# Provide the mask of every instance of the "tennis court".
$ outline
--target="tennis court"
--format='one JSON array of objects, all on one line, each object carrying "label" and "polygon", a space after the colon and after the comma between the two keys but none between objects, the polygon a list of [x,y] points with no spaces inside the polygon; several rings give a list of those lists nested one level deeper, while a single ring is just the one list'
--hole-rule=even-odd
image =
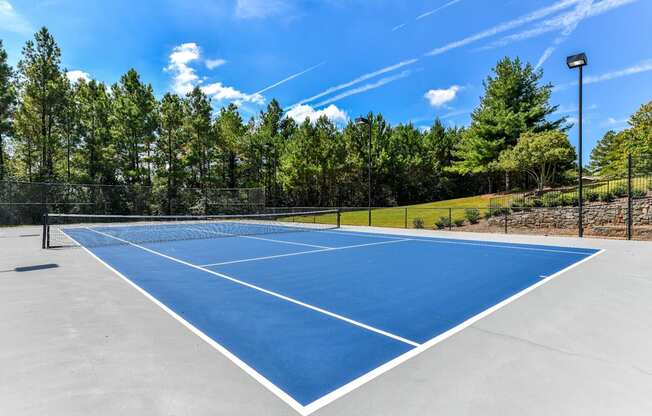
[{"label": "tennis court", "polygon": [[48,233],[50,246],[78,244],[299,412],[307,415],[413,357],[547,281],[600,253],[597,249],[533,245],[355,232],[338,228],[338,224],[319,224],[301,220],[301,213],[290,220],[286,217],[188,218],[146,223],[143,218],[87,217],[52,216]]}]

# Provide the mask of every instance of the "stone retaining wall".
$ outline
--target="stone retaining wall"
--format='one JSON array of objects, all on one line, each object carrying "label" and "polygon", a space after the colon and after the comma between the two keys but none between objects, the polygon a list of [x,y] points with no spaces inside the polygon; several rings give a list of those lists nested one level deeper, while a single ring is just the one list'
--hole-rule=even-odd
[{"label": "stone retaining wall", "polygon": [[[520,211],[514,211],[507,216],[508,227],[519,228],[576,228],[578,223],[579,211],[578,207],[555,207],[553,208],[536,208]],[[589,228],[618,225],[625,225],[627,218],[627,199],[620,199],[609,204],[601,203],[589,203],[583,207],[583,220],[585,227]],[[633,200],[633,226],[647,226],[652,225],[652,198]],[[496,216],[488,219],[489,226],[504,226],[504,216]]]}]

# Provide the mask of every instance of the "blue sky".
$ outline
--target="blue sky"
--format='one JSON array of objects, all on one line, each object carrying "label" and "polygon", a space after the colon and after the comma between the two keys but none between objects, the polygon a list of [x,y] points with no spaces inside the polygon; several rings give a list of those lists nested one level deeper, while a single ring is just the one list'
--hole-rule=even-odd
[{"label": "blue sky", "polygon": [[[590,60],[585,72],[585,144],[590,149],[607,129],[624,129],[627,118],[643,103],[652,100],[652,1],[648,0],[165,0],[152,1],[12,0],[0,0],[0,35],[15,65],[24,42],[42,25],[49,27],[63,50],[63,64],[73,77],[85,76],[112,83],[131,67],[140,72],[144,80],[153,84],[158,97],[169,91],[183,93],[198,84],[212,97],[216,108],[236,101],[245,117],[257,114],[272,98],[278,99],[289,115],[301,120],[306,115],[325,114],[339,123],[371,111],[380,112],[393,124],[410,121],[421,128],[430,125],[437,115],[450,125],[468,125],[470,111],[478,104],[483,80],[501,56],[518,57],[544,69],[544,80],[557,86],[551,99],[565,116],[577,117],[577,73],[566,69],[564,57],[583,50]],[[569,133],[573,143],[577,142],[575,128]]]}]

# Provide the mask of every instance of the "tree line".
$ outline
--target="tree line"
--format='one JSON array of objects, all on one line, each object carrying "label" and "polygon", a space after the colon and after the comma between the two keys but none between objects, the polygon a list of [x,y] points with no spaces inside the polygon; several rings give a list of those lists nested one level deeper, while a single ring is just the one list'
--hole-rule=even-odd
[{"label": "tree line", "polygon": [[[340,127],[326,117],[298,122],[288,117],[274,98],[257,116],[244,121],[235,103],[216,109],[210,99],[198,86],[185,96],[168,93],[158,100],[151,86],[132,68],[111,86],[95,80],[70,82],[61,64],[61,51],[51,33],[43,27],[26,43],[16,68],[10,67],[0,39],[0,180],[139,185],[153,186],[171,197],[181,188],[265,187],[268,205],[323,206],[366,205],[368,127],[349,122]],[[421,129],[410,123],[391,126],[381,114],[368,114],[372,122],[372,181],[374,205],[408,204],[510,189],[548,186],[571,180],[576,155],[565,134],[569,126],[564,117],[554,118],[558,107],[550,104],[552,84],[541,84],[543,72],[517,59],[505,58],[498,62],[484,82],[484,93],[468,127],[447,127],[437,118],[429,129]]]},{"label": "tree line", "polygon": [[639,108],[627,121],[627,127],[619,131],[609,130],[597,143],[591,153],[591,162],[588,167],[591,173],[597,176],[605,178],[623,178],[627,173],[628,155],[632,155],[634,175],[652,175],[652,100]]}]

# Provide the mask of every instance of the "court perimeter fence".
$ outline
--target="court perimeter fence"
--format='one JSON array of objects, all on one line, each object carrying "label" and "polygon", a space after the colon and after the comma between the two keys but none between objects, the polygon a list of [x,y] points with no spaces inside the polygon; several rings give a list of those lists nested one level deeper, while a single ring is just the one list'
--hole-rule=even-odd
[{"label": "court perimeter fence", "polygon": [[[579,232],[579,207],[573,206],[526,208],[515,207],[493,208],[487,206],[474,208],[393,207],[372,207],[370,216],[368,207],[339,207],[340,215],[341,226],[366,226],[411,229],[427,229],[451,232],[460,231],[486,233],[577,236]],[[584,236],[591,237],[625,239],[652,240],[652,196],[643,198],[621,198],[608,203],[588,203],[583,206]],[[321,207],[295,207],[291,208],[279,207],[272,208],[268,207],[265,212],[280,212],[307,211],[325,208]],[[310,219],[314,221],[331,222],[335,219],[325,215]]]},{"label": "court perimeter fence", "polygon": [[[42,224],[43,213],[73,214],[140,215],[206,215],[304,212],[331,209],[339,210],[341,225],[348,225],[480,232],[578,236],[580,219],[579,194],[575,187],[541,192],[514,193],[490,199],[485,207],[373,207],[369,213],[368,207],[266,207],[264,188],[210,189],[176,188],[173,195],[167,193],[165,187],[55,184],[48,183],[0,182],[0,225]],[[625,177],[591,181],[585,185],[582,212],[584,236],[652,240],[652,157],[630,157],[625,160]],[[311,221],[332,223],[335,219],[332,213],[312,217]]]}]

